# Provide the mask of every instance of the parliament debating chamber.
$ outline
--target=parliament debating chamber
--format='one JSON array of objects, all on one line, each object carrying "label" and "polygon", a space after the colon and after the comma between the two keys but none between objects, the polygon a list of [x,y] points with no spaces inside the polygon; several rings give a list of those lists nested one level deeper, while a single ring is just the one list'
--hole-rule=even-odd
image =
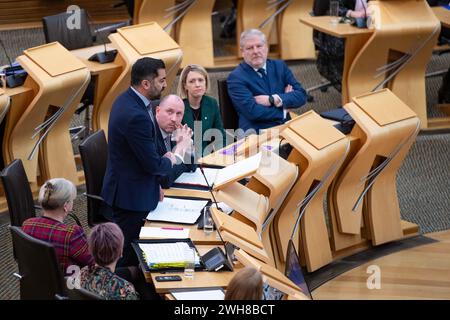
[{"label": "parliament debating chamber", "polygon": [[[99,300],[108,299],[215,300],[450,300],[450,1],[406,0],[145,0],[59,0],[0,0],[0,133],[2,138],[0,200],[0,300]],[[224,145],[205,148],[206,134],[190,123],[210,124],[206,100],[211,101],[222,132]],[[162,119],[165,111],[182,106],[177,125],[168,132]],[[161,181],[178,167],[188,167],[187,159],[195,162],[167,185]],[[136,235],[130,235],[128,216],[141,212]],[[143,62],[164,62],[150,78],[147,67],[137,68]],[[136,205],[151,198],[156,198],[154,207]],[[123,262],[129,252],[137,261],[133,266]],[[162,69],[164,86],[156,92]],[[127,145],[117,156],[118,144]],[[147,184],[154,190],[144,196]],[[136,129],[145,119],[144,130]],[[196,85],[194,75],[204,82]],[[132,177],[120,187],[127,174]],[[124,286],[118,294],[114,286]]]}]

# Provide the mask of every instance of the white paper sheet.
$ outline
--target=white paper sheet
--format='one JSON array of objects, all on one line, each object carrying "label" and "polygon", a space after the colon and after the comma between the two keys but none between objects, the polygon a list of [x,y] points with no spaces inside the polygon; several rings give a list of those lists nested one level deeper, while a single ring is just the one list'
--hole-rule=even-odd
[{"label": "white paper sheet", "polygon": [[206,289],[204,290],[182,291],[175,292],[171,292],[171,293],[174,297],[177,300],[224,300],[224,298],[225,294],[224,294],[223,290],[217,289]]},{"label": "white paper sheet", "polygon": [[206,187],[211,186],[214,182],[217,174],[220,169],[208,168],[204,168],[203,170],[208,181],[208,184],[206,183],[205,178],[202,174],[200,169],[198,167],[195,172],[186,172],[180,175],[175,181],[175,183],[193,185],[197,185]]},{"label": "white paper sheet", "polygon": [[257,154],[248,158],[235,163],[224,168],[218,171],[215,181],[215,185],[220,185],[231,180],[237,179],[235,178],[238,177],[256,172],[260,165],[262,154],[261,152]]},{"label": "white paper sheet", "polygon": [[182,239],[189,238],[189,229],[187,228],[183,228],[180,230],[176,229],[178,228],[172,229],[170,227],[164,228],[166,227],[159,228],[161,227],[142,227],[139,236],[140,239],[151,239],[155,238],[176,239]]},{"label": "white paper sheet", "polygon": [[157,208],[149,213],[146,220],[155,221],[161,221],[179,223],[190,224],[194,224],[200,216],[201,211],[208,201],[206,200],[192,200],[171,198],[165,197],[163,201],[158,203]]}]

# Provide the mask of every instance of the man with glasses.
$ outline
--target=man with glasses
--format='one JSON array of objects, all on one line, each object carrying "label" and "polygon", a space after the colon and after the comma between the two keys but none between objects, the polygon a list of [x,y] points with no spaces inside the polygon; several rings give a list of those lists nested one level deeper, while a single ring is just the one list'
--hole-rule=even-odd
[{"label": "man with glasses", "polygon": [[306,101],[306,93],[287,66],[284,61],[267,59],[268,47],[265,35],[257,29],[251,29],[243,32],[240,38],[240,48],[244,61],[237,66],[230,74],[227,80],[228,92],[239,117],[239,127],[249,134],[254,132],[259,133],[259,129],[264,129],[279,125],[290,119],[287,109],[302,107]]}]

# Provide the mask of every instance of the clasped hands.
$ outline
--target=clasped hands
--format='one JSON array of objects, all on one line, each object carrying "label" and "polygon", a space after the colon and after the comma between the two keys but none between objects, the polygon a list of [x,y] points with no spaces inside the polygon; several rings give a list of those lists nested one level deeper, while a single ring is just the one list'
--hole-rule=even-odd
[{"label": "clasped hands", "polygon": [[[269,100],[269,95],[258,95],[254,97],[256,103],[270,108],[271,104]],[[282,106],[281,99],[276,93],[274,96],[273,94],[274,100],[274,102],[276,107],[280,107]],[[285,88],[284,92],[287,93],[292,92],[294,91],[292,86],[289,83]]]},{"label": "clasped hands", "polygon": [[176,130],[172,134],[172,139],[177,143],[173,151],[174,152],[167,152],[164,156],[170,159],[172,163],[172,165],[176,164],[180,164],[186,153],[192,153],[193,149],[193,144],[192,137],[193,133],[191,128],[186,125],[182,125],[180,124]]}]

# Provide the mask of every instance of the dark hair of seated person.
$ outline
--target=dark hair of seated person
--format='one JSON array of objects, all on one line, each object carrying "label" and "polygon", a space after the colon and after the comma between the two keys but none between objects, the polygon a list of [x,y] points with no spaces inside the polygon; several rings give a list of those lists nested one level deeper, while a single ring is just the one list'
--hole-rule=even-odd
[{"label": "dark hair of seated person", "polygon": [[225,300],[261,300],[263,292],[263,283],[262,274],[256,269],[252,267],[245,267],[234,276],[229,283],[227,289],[225,296]]}]

